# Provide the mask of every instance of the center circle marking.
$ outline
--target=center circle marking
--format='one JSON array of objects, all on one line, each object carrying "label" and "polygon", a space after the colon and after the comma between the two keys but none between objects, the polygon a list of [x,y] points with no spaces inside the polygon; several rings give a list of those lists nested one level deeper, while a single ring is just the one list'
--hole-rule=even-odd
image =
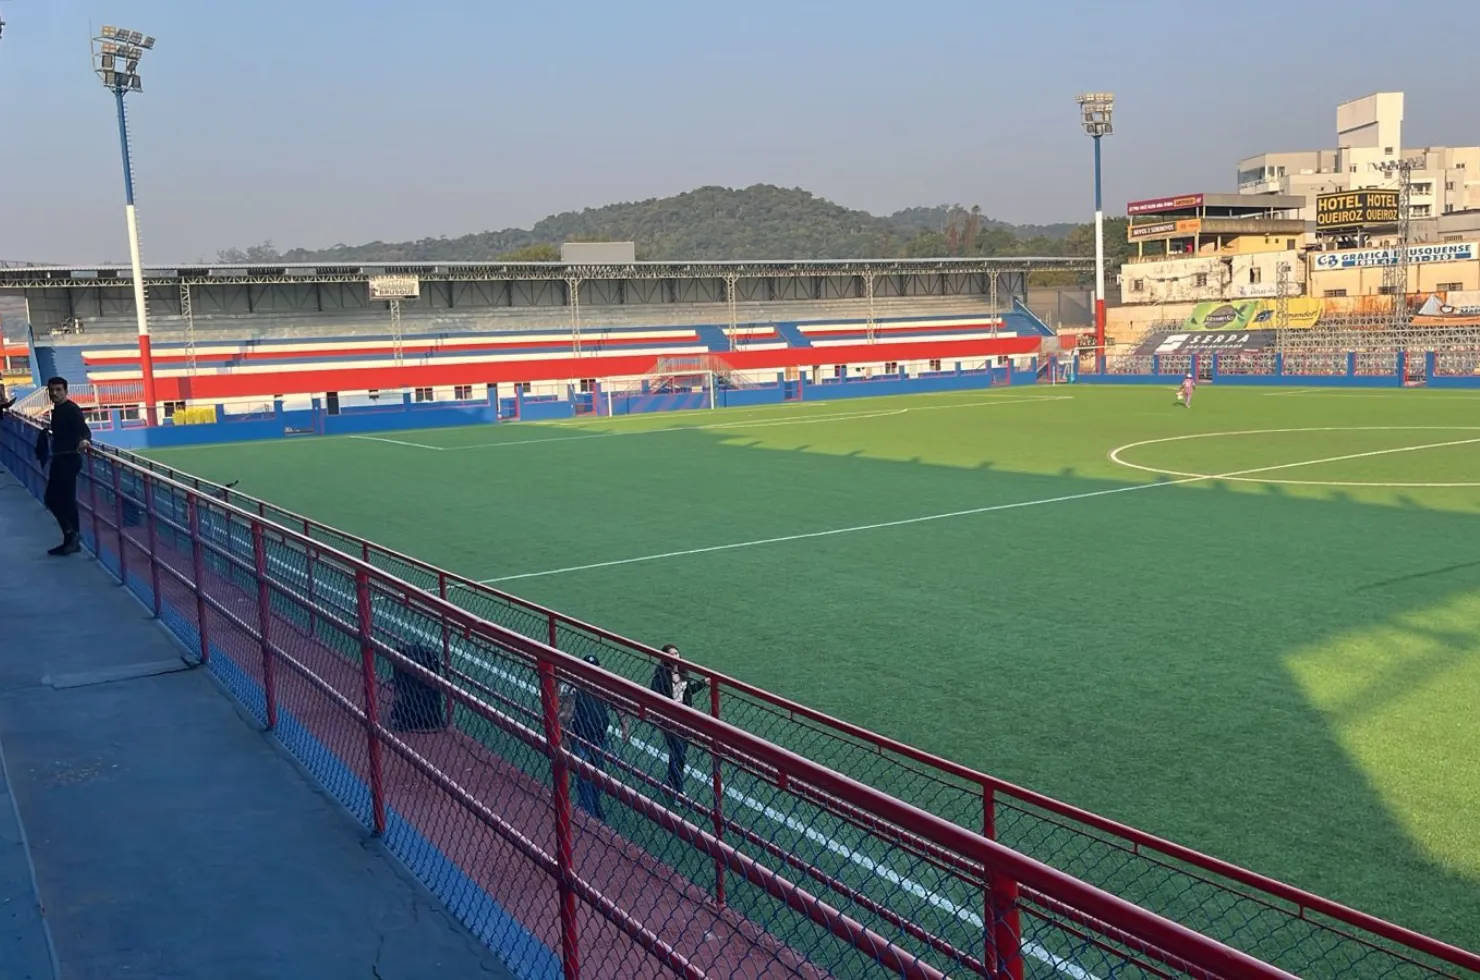
[{"label": "center circle marking", "polygon": [[[1138,464],[1123,458],[1123,454],[1140,447],[1207,438],[1313,432],[1404,431],[1480,431],[1480,426],[1329,426],[1313,427],[1223,431],[1190,434],[1138,441],[1120,446],[1110,451],[1108,458],[1119,465],[1140,471],[1190,480],[1215,480],[1238,482],[1327,487],[1406,488],[1467,488],[1480,487],[1480,481],[1464,482],[1406,482],[1332,481],[1281,479],[1259,474],[1244,476],[1181,471]],[[1393,447],[1388,453],[1401,451],[1406,447]],[[1292,469],[1304,464],[1296,462],[1288,465]],[[1373,455],[1385,453],[1379,449]]]}]

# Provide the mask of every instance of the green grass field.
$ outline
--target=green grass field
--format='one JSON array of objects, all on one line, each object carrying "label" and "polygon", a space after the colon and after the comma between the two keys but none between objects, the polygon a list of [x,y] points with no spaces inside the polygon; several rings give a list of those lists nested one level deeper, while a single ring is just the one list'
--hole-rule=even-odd
[{"label": "green grass field", "polygon": [[1464,946],[1480,946],[1480,394],[1434,392],[1218,388],[1203,386],[1191,411],[1174,406],[1171,387],[1011,389],[546,424],[527,424],[157,451],[152,456],[435,563],[652,643],[676,642],[693,658],[854,722]]}]

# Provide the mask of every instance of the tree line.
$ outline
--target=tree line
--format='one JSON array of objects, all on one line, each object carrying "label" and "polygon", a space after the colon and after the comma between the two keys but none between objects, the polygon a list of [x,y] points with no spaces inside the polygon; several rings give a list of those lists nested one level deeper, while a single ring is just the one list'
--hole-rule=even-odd
[{"label": "tree line", "polygon": [[[560,243],[580,241],[634,241],[639,260],[824,259],[1053,256],[1093,256],[1093,224],[1016,225],[986,217],[980,206],[947,205],[911,208],[883,217],[831,203],[802,189],[757,185],[742,189],[707,187],[673,196],[551,215],[528,229],[508,229],[411,241],[279,250],[270,242],[218,252],[220,262],[256,264],[287,262],[352,263],[356,262],[559,261]],[[1122,218],[1106,221],[1107,264],[1114,270],[1135,250],[1126,242],[1126,221]]]}]

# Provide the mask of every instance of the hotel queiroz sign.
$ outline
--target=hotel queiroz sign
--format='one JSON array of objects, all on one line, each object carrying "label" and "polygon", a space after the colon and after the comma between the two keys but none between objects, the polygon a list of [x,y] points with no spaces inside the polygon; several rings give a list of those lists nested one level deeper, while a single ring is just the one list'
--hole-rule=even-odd
[{"label": "hotel queiroz sign", "polygon": [[[1398,264],[1398,248],[1375,248],[1340,251],[1322,252],[1313,254],[1313,266],[1316,271],[1392,266]],[[1446,242],[1438,243],[1409,245],[1407,249],[1409,263],[1432,263],[1439,262],[1472,261],[1480,254],[1480,242]]]},{"label": "hotel queiroz sign", "polygon": [[1387,190],[1359,190],[1318,195],[1316,201],[1316,226],[1318,231],[1356,230],[1369,227],[1395,224],[1399,222],[1400,202],[1400,192]]}]

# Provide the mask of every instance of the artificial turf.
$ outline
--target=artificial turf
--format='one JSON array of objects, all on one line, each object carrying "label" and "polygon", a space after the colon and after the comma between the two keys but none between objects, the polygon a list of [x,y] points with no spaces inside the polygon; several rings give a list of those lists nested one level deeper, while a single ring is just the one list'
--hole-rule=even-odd
[{"label": "artificial turf", "polygon": [[532,423],[157,451],[150,455],[447,568],[652,643],[674,642],[703,663],[878,731],[1466,947],[1480,947],[1480,411],[1480,396],[1461,392],[1264,389],[1209,386],[1189,410],[1174,406],[1170,387],[1037,387],[541,424]]}]

